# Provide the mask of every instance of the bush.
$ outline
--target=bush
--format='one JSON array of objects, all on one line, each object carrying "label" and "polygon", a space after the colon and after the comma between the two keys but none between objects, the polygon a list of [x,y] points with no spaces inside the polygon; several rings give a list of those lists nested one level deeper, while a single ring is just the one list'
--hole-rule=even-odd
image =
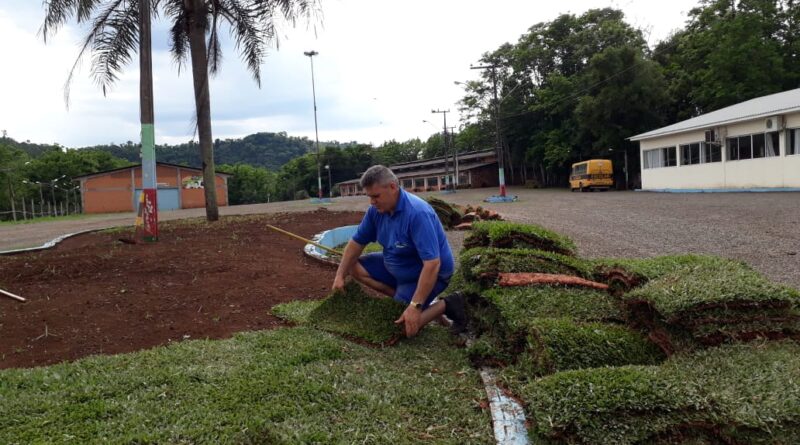
[{"label": "bush", "polygon": [[521,224],[502,221],[481,221],[473,224],[471,232],[464,241],[464,248],[483,247],[512,248],[528,248],[569,255],[575,255],[575,245],[569,238],[536,225]]}]

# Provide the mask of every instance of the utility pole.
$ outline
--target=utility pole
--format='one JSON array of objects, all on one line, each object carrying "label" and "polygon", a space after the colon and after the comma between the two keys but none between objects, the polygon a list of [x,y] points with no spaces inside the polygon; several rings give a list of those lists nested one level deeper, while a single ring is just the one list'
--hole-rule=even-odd
[{"label": "utility pole", "polygon": [[496,69],[500,65],[494,64],[492,65],[474,66],[470,66],[470,69],[490,69],[492,74],[494,105],[495,140],[498,163],[500,194],[501,198],[506,196],[506,191],[504,171],[504,159],[501,141],[499,125],[499,105],[497,91],[497,82]]},{"label": "utility pole", "polygon": [[453,157],[454,172],[453,177],[453,188],[455,191],[458,187],[459,183],[458,153],[458,150],[455,144],[454,137],[454,130],[456,129],[455,125],[447,128],[451,129],[450,130],[450,146],[452,147]]},{"label": "utility pole", "polygon": [[317,111],[315,96],[315,85],[313,61],[313,57],[319,54],[315,50],[304,52],[304,55],[309,57],[311,66],[312,82],[312,92],[314,112],[315,133],[316,145],[316,158],[318,174],[318,198],[321,200],[323,196],[322,191],[321,169],[319,141],[318,134]]},{"label": "utility pole", "polygon": [[449,110],[432,110],[431,112],[435,114],[439,113],[443,114],[444,123],[443,124],[444,148],[445,174],[445,190],[449,190],[450,188],[449,172],[448,157],[448,150],[447,129],[446,114],[451,111]]},{"label": "utility pole", "polygon": [[[151,25],[151,0],[139,0],[139,10],[140,104],[141,146],[142,169],[142,192],[145,198],[143,202],[144,208],[141,214],[143,218],[144,240],[153,242],[158,240],[157,177],[154,126],[154,103],[152,65]],[[217,185],[213,181],[211,184],[205,183],[204,186],[213,188]]]}]

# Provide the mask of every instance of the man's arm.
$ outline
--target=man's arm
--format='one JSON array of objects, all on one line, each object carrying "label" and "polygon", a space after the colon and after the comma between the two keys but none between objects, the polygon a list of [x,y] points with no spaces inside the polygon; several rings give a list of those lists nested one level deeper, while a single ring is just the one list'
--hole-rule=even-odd
[{"label": "man's arm", "polygon": [[343,289],[345,283],[345,279],[351,272],[353,266],[363,251],[364,246],[351,239],[348,243],[344,251],[343,256],[336,273],[336,274],[332,287],[333,290]]},{"label": "man's arm", "polygon": [[415,303],[424,304],[436,283],[441,264],[440,259],[436,258],[429,260],[424,260],[423,265],[415,292],[412,298],[411,303],[406,309],[398,320],[394,322],[398,324],[403,323],[406,336],[409,337],[416,335],[420,328],[420,320],[422,312],[414,307]]}]

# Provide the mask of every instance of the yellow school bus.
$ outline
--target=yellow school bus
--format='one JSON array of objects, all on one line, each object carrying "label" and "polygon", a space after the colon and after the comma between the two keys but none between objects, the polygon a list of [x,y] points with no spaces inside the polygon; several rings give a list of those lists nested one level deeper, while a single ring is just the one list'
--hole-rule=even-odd
[{"label": "yellow school bus", "polygon": [[593,159],[573,164],[570,179],[570,185],[571,191],[580,190],[578,191],[607,190],[613,186],[613,168],[611,160],[597,159]]}]

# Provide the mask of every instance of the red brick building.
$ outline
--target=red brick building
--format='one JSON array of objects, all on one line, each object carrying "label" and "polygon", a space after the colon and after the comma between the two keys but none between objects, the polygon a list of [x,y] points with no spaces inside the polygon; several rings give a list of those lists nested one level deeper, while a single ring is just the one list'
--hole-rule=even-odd
[{"label": "red brick building", "polygon": [[[141,164],[74,178],[80,181],[80,191],[84,213],[134,212],[142,189],[142,173]],[[202,179],[202,170],[195,168],[158,162],[156,169],[158,210],[169,210],[205,207],[204,185]],[[227,180],[231,175],[217,172],[216,176],[217,202],[218,206],[228,206]]]},{"label": "red brick building", "polygon": [[[401,186],[408,191],[416,192],[442,190],[446,187],[445,166],[445,157],[438,157],[429,159],[396,164],[389,166],[398,178]],[[499,186],[497,158],[494,150],[484,150],[458,154],[457,168],[458,178],[457,184],[458,188],[477,188]],[[364,194],[359,185],[360,179],[353,179],[338,183],[340,193],[343,197]],[[448,160],[450,172],[450,182],[454,183],[455,176],[452,156]]]}]

